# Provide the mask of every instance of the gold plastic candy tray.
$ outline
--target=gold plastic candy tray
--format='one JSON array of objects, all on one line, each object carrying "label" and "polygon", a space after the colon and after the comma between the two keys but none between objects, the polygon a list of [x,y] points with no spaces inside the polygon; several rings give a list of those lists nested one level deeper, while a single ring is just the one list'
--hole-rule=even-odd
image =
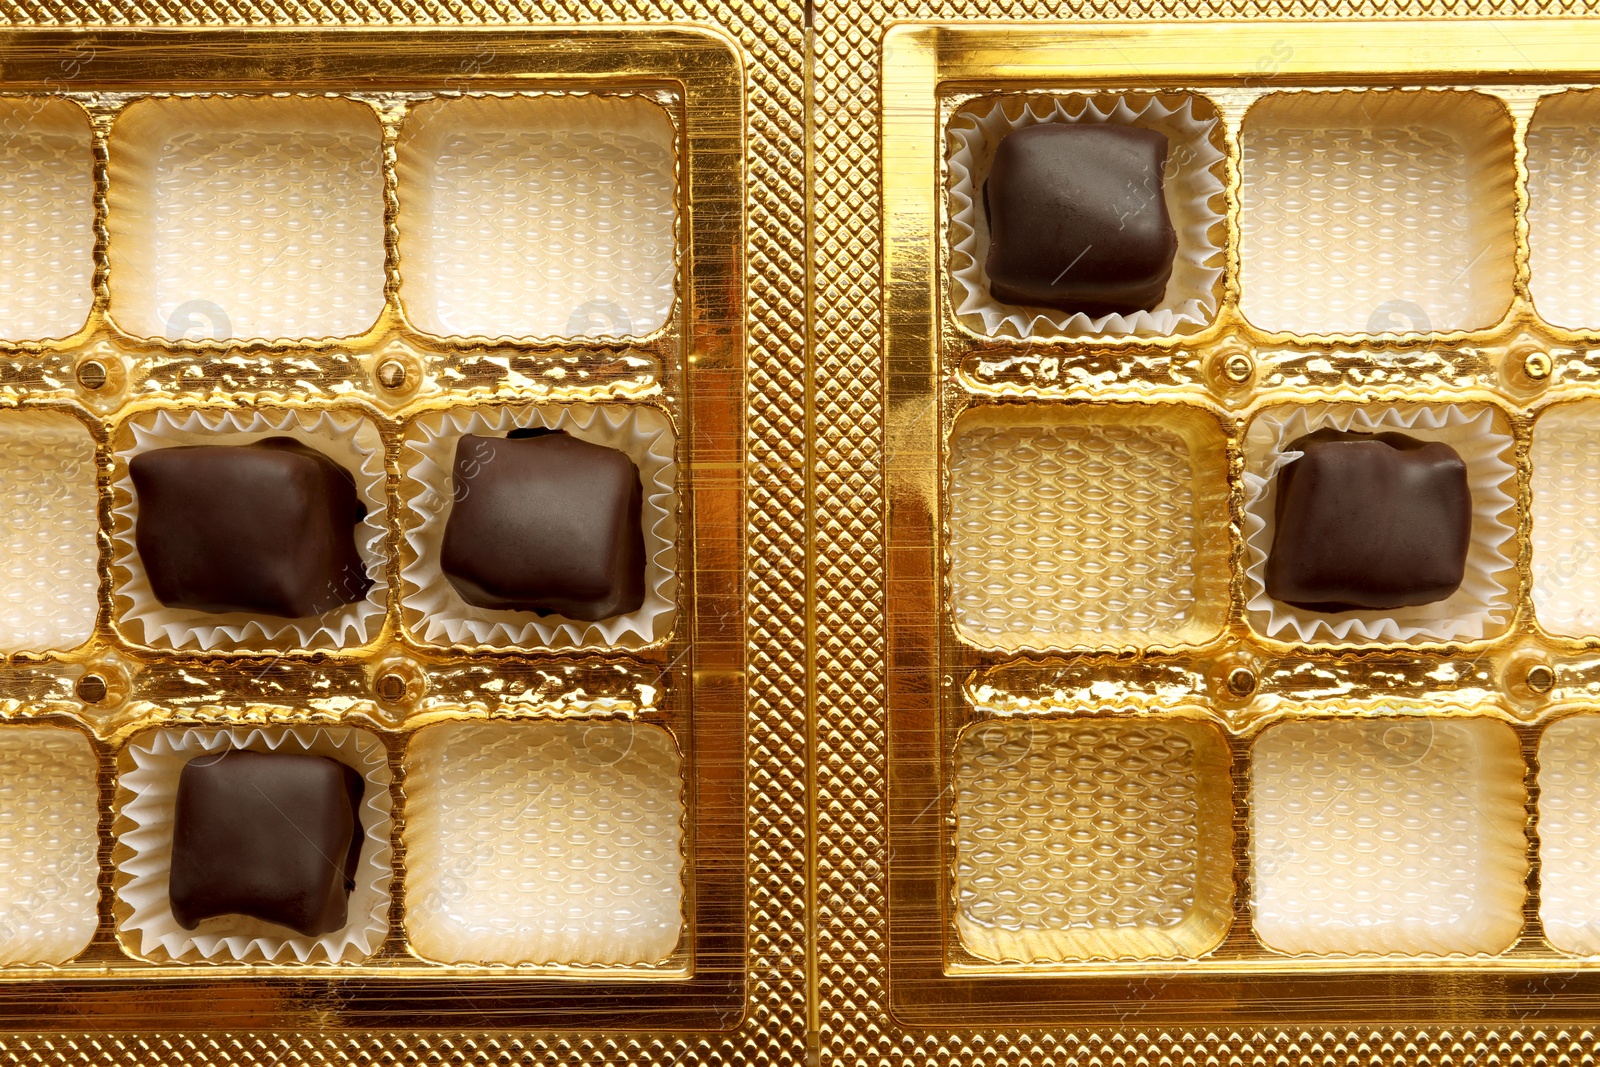
[{"label": "gold plastic candy tray", "polygon": [[[1055,1029],[1148,1027],[1127,1046],[1178,1056],[1194,1039],[1163,1027],[1307,1027],[1315,1042],[1354,1026],[1566,1025],[1588,1017],[1597,988],[1586,915],[1588,758],[1600,665],[1584,608],[1597,513],[1587,508],[1599,309],[1585,280],[1595,240],[1590,206],[1596,27],[1587,21],[901,24],[882,37],[884,567],[881,604],[886,719],[878,734],[834,704],[822,712],[844,740],[821,755],[824,772],[884,746],[886,778],[824,798],[826,852],[820,894],[846,893],[867,853],[886,864],[887,937],[852,949],[884,960],[891,1034],[925,1031],[993,1053]],[[1167,199],[1179,230],[1182,313],[1102,326],[995,307],[976,266],[988,235],[973,204],[997,132],[1038,120],[1168,124]],[[1467,459],[1475,504],[1471,576],[1446,608],[1332,626],[1269,601],[1259,584],[1275,451],[1306,425],[1400,428],[1456,444]],[[819,513],[823,560],[871,539],[826,515],[855,511],[838,496]],[[888,814],[882,852],[871,853],[857,804],[881,785]],[[857,371],[834,328],[818,346],[821,365],[848,380]],[[845,293],[824,294],[822,320],[841,327]],[[842,157],[830,157],[821,188],[838,195]],[[822,610],[850,584],[834,570]],[[844,252],[825,238],[822,271]],[[862,893],[844,914],[872,911]]]},{"label": "gold plastic candy tray", "polygon": [[[726,1030],[745,1014],[747,927],[747,574],[768,574],[746,554],[745,76],[740,50],[716,29],[658,25],[585,29],[7,32],[0,41],[6,131],[60,180],[7,192],[10,216],[33,211],[60,239],[19,241],[5,323],[3,345],[9,545],[55,580],[13,567],[13,587],[75,589],[41,611],[15,589],[6,602],[18,643],[0,676],[15,836],[82,814],[66,750],[20,744],[32,727],[59,726],[89,741],[92,932],[64,961],[27,947],[0,980],[10,1030],[316,1029],[515,1025],[610,1030]],[[140,935],[135,904],[145,810],[134,806],[152,727],[365,731],[389,790],[388,889],[371,949],[328,960],[169,953]],[[424,430],[529,417],[648,437],[664,517],[651,526],[662,608],[631,628],[510,631],[467,620],[459,633],[426,629],[440,614],[406,606],[418,593],[416,534],[437,484],[418,484]],[[291,426],[330,434],[361,453],[358,485],[371,488],[372,608],[319,634],[148,617],[130,541],[126,457],[153,432],[209,433]],[[471,882],[515,914],[520,892],[592,906],[534,857],[489,871],[456,845],[495,831],[573,863],[569,880],[605,894],[574,847],[648,869],[667,931],[622,952],[455,944],[424,914],[441,879]],[[520,232],[502,205],[515,189],[544,233],[544,275],[484,265]],[[555,308],[566,282],[608,238],[621,242],[605,299]],[[540,797],[547,826],[519,824],[519,788]],[[547,155],[515,155],[525,129],[546,130]],[[585,155],[592,126],[622,139]],[[54,797],[39,815],[28,782]],[[440,742],[439,724],[456,724],[459,743]],[[77,900],[84,886],[62,882],[56,896]],[[117,1054],[149,1062],[136,1040]]]}]

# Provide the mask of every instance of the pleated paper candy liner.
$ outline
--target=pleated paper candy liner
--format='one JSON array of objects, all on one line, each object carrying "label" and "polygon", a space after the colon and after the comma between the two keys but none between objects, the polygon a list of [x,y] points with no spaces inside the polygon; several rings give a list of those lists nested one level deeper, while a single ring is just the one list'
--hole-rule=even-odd
[{"label": "pleated paper candy liner", "polygon": [[[1493,408],[1455,405],[1352,406],[1327,404],[1265,410],[1252,421],[1245,442],[1245,532],[1247,604],[1252,625],[1269,637],[1304,642],[1370,642],[1476,641],[1504,626],[1514,607],[1514,595],[1505,582],[1514,571],[1514,528],[1504,518],[1515,504],[1507,489],[1515,480],[1515,468],[1503,458],[1512,446],[1511,437],[1493,430]],[[1274,600],[1266,595],[1264,574],[1275,531],[1276,473],[1303,454],[1287,448],[1295,439],[1322,428],[1374,433],[1394,431],[1425,441],[1440,441],[1454,448],[1465,462],[1472,502],[1472,530],[1464,580],[1454,595],[1440,602],[1385,611],[1357,611],[1335,614],[1316,613]]]},{"label": "pleated paper candy liner", "polygon": [[[386,498],[386,478],[383,442],[377,428],[358,415],[325,411],[241,412],[163,411],[131,423],[136,444],[118,455],[113,541],[117,602],[116,623],[135,641],[155,647],[224,651],[290,648],[317,650],[360,645],[371,639],[383,624],[387,588],[384,553]],[[357,549],[373,585],[365,598],[319,616],[288,619],[240,613],[213,613],[166,607],[155,598],[134,541],[138,502],[127,464],[134,456],[153,449],[186,445],[244,445],[276,436],[288,436],[320,452],[349,471],[368,513],[355,530]]]},{"label": "pleated paper candy liner", "polygon": [[[120,821],[132,824],[119,834],[117,848],[119,928],[139,955],[160,962],[255,963],[259,962],[346,963],[368,958],[387,937],[390,881],[391,776],[383,743],[374,735],[350,727],[237,727],[228,728],[157,729],[131,741],[126,750],[134,765],[119,777]],[[335,759],[360,773],[367,784],[359,809],[364,841],[344,928],[318,937],[302,936],[286,927],[242,916],[220,916],[202,921],[193,932],[180,927],[172,914],[168,892],[177,784],[183,767],[194,757],[233,749],[310,754]]]},{"label": "pleated paper candy liner", "polygon": [[[1198,331],[1215,317],[1224,251],[1212,234],[1222,221],[1224,155],[1208,137],[1219,120],[1194,116],[1194,97],[1152,97],[1142,101],[1119,96],[1085,99],[1080,97],[1004,99],[955,114],[948,126],[951,293],[957,319],[968,328],[987,336],[1023,339],[1052,336],[1159,336]],[[1157,130],[1169,137],[1168,162],[1162,191],[1179,241],[1173,272],[1161,302],[1153,310],[1090,317],[1082,313],[1002,304],[992,295],[985,267],[989,251],[989,227],[982,205],[982,189],[1001,139],[1016,129],[1049,123],[1109,123]]]},{"label": "pleated paper candy liner", "polygon": [[[675,442],[669,418],[653,408],[613,405],[576,405],[457,409],[418,417],[405,441],[406,540],[412,552],[402,571],[404,617],[409,628],[428,643],[477,646],[569,648],[588,647],[641,647],[665,637],[672,626],[677,588],[677,518]],[[462,600],[441,569],[440,550],[455,491],[453,471],[457,441],[465,435],[504,436],[511,431],[532,426],[560,430],[584,441],[624,451],[638,467],[644,491],[641,512],[646,551],[645,600],[636,611],[595,622],[529,612],[478,608]]]}]

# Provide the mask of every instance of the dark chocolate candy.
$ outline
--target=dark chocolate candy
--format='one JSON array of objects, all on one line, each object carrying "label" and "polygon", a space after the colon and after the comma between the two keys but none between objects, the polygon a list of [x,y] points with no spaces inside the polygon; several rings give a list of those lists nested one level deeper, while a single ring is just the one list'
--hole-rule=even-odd
[{"label": "dark chocolate candy", "polygon": [[641,521],[642,488],[638,469],[624,452],[584,441],[561,431],[501,438],[468,435],[458,442],[454,465],[455,497],[442,539],[441,564],[446,577],[467,603],[484,608],[521,610],[593,621],[635,611],[644,601],[645,554]]},{"label": "dark chocolate candy", "polygon": [[343,928],[362,846],[359,806],[366,783],[356,771],[333,759],[297,753],[232,750],[194,758],[181,771],[176,799],[169,890],[172,913],[182,927],[193,930],[202,920],[223,915],[243,915],[284,926],[311,937]]},{"label": "dark chocolate candy", "polygon": [[1048,123],[1016,130],[1001,140],[983,191],[991,238],[985,266],[994,298],[1007,303],[1056,308],[1092,316],[1152,309],[1160,303],[1172,271],[1178,243],[1162,191],[1168,139],[1158,131],[1104,123]]},{"label": "dark chocolate candy", "polygon": [[1465,463],[1452,447],[1391,432],[1372,434],[1323,429],[1297,439],[1288,448],[1304,454],[1283,467],[1276,476],[1275,532],[1266,568],[1266,592],[1274,599],[1313,611],[1384,610],[1436,602],[1452,596],[1463,580],[1471,536],[1472,505]]},{"label": "dark chocolate candy", "polygon": [[241,446],[180,446],[142,452],[128,466],[137,492],[136,545],[155,597],[165,606],[211,612],[239,612],[293,618],[319,615],[364,597],[372,585],[357,550],[355,526],[366,515],[349,472],[323,454],[285,436]]}]

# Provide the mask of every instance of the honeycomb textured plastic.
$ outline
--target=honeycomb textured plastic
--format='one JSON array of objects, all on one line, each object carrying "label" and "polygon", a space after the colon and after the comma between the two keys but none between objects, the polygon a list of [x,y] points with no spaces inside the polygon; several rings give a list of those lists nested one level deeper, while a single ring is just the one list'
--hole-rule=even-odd
[{"label": "honeycomb textured plastic", "polygon": [[418,328],[435,334],[528,337],[642,336],[661,328],[670,318],[675,292],[675,158],[673,125],[663,108],[643,98],[573,95],[440,101],[421,108],[409,119],[399,150],[403,302]]},{"label": "honeycomb textured plastic", "polygon": [[963,735],[956,756],[956,924],[963,945],[974,954],[991,960],[1029,962],[1198,955],[1220,942],[1231,920],[1232,889],[1231,787],[1227,747],[1214,727],[1192,722],[1023,720],[980,724]]},{"label": "honeycomb textured plastic", "polygon": [[1560,950],[1585,955],[1600,954],[1600,715],[1581,715],[1559,720],[1545,730],[1539,746],[1539,801],[1540,913],[1547,939]]},{"label": "honeycomb textured plastic", "polygon": [[1383,94],[1334,93],[1268,98],[1247,116],[1242,133],[1242,308],[1252,323],[1264,329],[1302,333],[1423,333],[1486,327],[1498,320],[1510,302],[1514,228],[1510,125],[1500,106],[1484,97],[1463,93]]},{"label": "honeycomb textured plastic", "polygon": [[65,337],[83,328],[93,302],[94,192],[91,132],[87,115],[75,105],[61,100],[42,103],[0,100],[0,126],[6,134],[0,154],[0,338],[17,341]]},{"label": "honeycomb textured plastic", "polygon": [[0,726],[0,964],[47,964],[68,962],[88,945],[98,922],[98,809],[97,760],[84,735],[60,728]]},{"label": "honeycomb textured plastic", "polygon": [[110,152],[111,313],[122,328],[140,335],[178,339],[308,339],[356,335],[372,327],[384,306],[384,185],[381,167],[381,128],[371,108],[352,101],[321,98],[204,98],[144,101],[124,111],[113,129]]},{"label": "honeycomb textured plastic", "polygon": [[1508,948],[1521,930],[1526,875],[1524,770],[1517,738],[1507,725],[1491,720],[1366,719],[1303,721],[1274,726],[1261,735],[1252,748],[1251,806],[1252,878],[1255,930],[1267,947],[1290,954],[1387,955],[1494,954]]},{"label": "honeycomb textured plastic", "polygon": [[1153,421],[1063,420],[1041,413],[1035,422],[1004,412],[958,423],[950,449],[950,594],[957,631],[978,645],[1008,650],[1079,645],[1149,646],[1203,640],[1218,629],[1226,598],[1226,479],[1220,445],[1199,455],[1182,433]]},{"label": "honeycomb textured plastic", "polygon": [[1535,424],[1531,452],[1533,602],[1537,619],[1549,632],[1572,637],[1585,637],[1600,633],[1600,533],[1592,519],[1600,510],[1600,402],[1583,402],[1554,407],[1541,415]]},{"label": "honeycomb textured plastic", "polygon": [[1553,324],[1576,329],[1600,325],[1600,286],[1595,279],[1593,265],[1600,252],[1600,212],[1595,206],[1600,195],[1600,96],[1575,92],[1552,99],[1539,108],[1527,134],[1528,214],[1532,295],[1539,315]]},{"label": "honeycomb textured plastic", "polygon": [[49,412],[0,412],[0,652],[70,649],[86,641],[92,634],[98,607],[97,487],[94,442],[83,424],[68,416]]},{"label": "honeycomb textured plastic", "polygon": [[663,961],[678,944],[683,914],[681,761],[670,734],[658,727],[622,722],[482,722],[441,724],[417,734],[408,750],[407,889],[406,927],[414,949],[425,957],[452,963],[560,965],[639,965]]}]

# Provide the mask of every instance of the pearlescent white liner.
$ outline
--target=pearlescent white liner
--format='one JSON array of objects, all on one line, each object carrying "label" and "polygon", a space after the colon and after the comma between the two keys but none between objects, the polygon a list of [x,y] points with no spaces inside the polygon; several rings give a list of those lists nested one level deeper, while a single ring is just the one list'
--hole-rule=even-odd
[{"label": "pearlescent white liner", "polygon": [[0,965],[63,964],[86,949],[99,923],[99,799],[97,758],[86,737],[77,731],[52,727],[15,725],[0,727]]},{"label": "pearlescent white liner", "polygon": [[93,303],[94,192],[92,132],[88,115],[77,105],[64,99],[0,99],[0,129],[5,135],[0,147],[0,337],[15,341],[63,338],[83,328]]},{"label": "pearlescent white liner", "polygon": [[1600,253],[1600,158],[1600,93],[1581,91],[1557,94],[1541,100],[1527,132],[1528,205],[1527,214],[1530,269],[1530,292],[1539,315],[1549,323],[1572,329],[1600,326],[1600,286],[1593,269]]},{"label": "pearlescent white liner", "polygon": [[[406,539],[412,553],[402,571],[403,613],[407,627],[429,643],[505,647],[641,647],[668,635],[675,615],[678,514],[674,433],[668,416],[653,407],[616,405],[524,406],[437,411],[418,417],[406,434],[403,450]],[[463,601],[441,569],[440,550],[455,491],[453,473],[457,442],[465,435],[502,436],[515,429],[540,426],[564,431],[576,438],[625,452],[638,467],[643,489],[641,513],[646,552],[645,599],[636,611],[595,622],[529,612],[478,608]]]},{"label": "pearlescent white liner", "polygon": [[1600,715],[1585,714],[1566,717],[1550,725],[1541,736],[1538,752],[1539,772],[1538,820],[1540,873],[1540,915],[1546,936],[1557,949],[1573,954],[1600,955]]},{"label": "pearlescent white liner", "polygon": [[[1494,409],[1481,405],[1316,405],[1270,408],[1253,418],[1245,438],[1245,552],[1247,609],[1252,626],[1269,637],[1304,642],[1386,641],[1474,641],[1501,631],[1511,618],[1515,599],[1507,583],[1514,580],[1515,530],[1505,517],[1514,506],[1515,468],[1503,458],[1513,446],[1510,436],[1493,429]],[[1322,427],[1370,433],[1397,431],[1421,440],[1442,442],[1454,448],[1465,462],[1472,503],[1472,531],[1463,582],[1454,595],[1440,602],[1385,611],[1356,611],[1334,614],[1316,613],[1271,599],[1265,592],[1265,569],[1275,530],[1276,473],[1303,453],[1288,450],[1289,443]]]},{"label": "pearlescent white liner", "polygon": [[[118,836],[116,864],[119,875],[119,930],[138,954],[158,962],[264,962],[335,963],[359,961],[373,954],[387,936],[390,880],[391,777],[384,745],[375,735],[349,727],[304,726],[238,727],[225,728],[156,729],[135,737],[125,750],[134,765],[119,776],[120,821],[127,821]],[[367,784],[359,808],[364,840],[345,928],[319,937],[307,937],[283,926],[241,916],[220,916],[202,921],[194,931],[184,930],[172,915],[168,891],[177,786],[183,767],[196,756],[234,749],[300,753],[331,758],[359,772]]]},{"label": "pearlescent white liner", "polygon": [[1286,954],[1439,956],[1497,954],[1512,945],[1522,928],[1527,871],[1524,770],[1519,741],[1510,726],[1492,719],[1405,718],[1314,719],[1286,723],[1266,729],[1251,747],[1250,818],[1252,912],[1256,932],[1267,947]]},{"label": "pearlescent white liner", "polygon": [[310,95],[233,97],[153,98],[135,102],[119,114],[110,135],[108,204],[110,315],[123,328],[136,335],[169,339],[310,339],[356,335],[374,326],[385,303],[384,196],[382,128],[372,107],[358,101]]},{"label": "pearlescent white liner", "polygon": [[[135,445],[118,453],[114,487],[117,501],[113,516],[113,570],[116,624],[136,642],[161,648],[211,650],[328,649],[361,645],[374,637],[383,624],[387,587],[384,549],[387,497],[384,446],[377,428],[359,415],[330,411],[189,411],[160,411],[131,420]],[[357,549],[373,585],[364,599],[318,616],[291,620],[245,613],[212,613],[165,607],[154,596],[134,542],[138,502],[127,464],[134,456],[151,449],[189,445],[242,446],[274,436],[288,436],[324,454],[351,473],[368,514],[353,530]]]},{"label": "pearlescent white liner", "polygon": [[413,948],[424,957],[450,963],[517,965],[624,966],[658,963],[673,953],[683,928],[683,786],[681,757],[669,733],[653,725],[614,721],[494,721],[440,723],[417,732],[407,750],[406,929]]},{"label": "pearlescent white liner", "polygon": [[92,637],[99,605],[98,490],[95,441],[83,423],[61,411],[11,410],[0,413],[0,652],[63,650],[77,647]]},{"label": "pearlescent white liner", "polygon": [[666,109],[643,96],[576,94],[471,97],[429,101],[406,119],[397,146],[402,302],[416,327],[431,334],[498,338],[643,337],[663,327],[672,313],[676,287],[676,131]]},{"label": "pearlescent white liner", "polygon": [[1250,322],[1261,329],[1309,334],[1419,334],[1490,327],[1504,315],[1512,300],[1516,247],[1514,129],[1507,107],[1493,96],[1460,90],[1327,91],[1268,94],[1249,109],[1241,126],[1240,221],[1241,307]]},{"label": "pearlescent white liner", "polygon": [[[966,106],[951,118],[947,132],[950,229],[950,292],[958,322],[982,335],[1023,339],[1122,335],[1155,336],[1194,332],[1211,321],[1218,305],[1224,251],[1211,234],[1224,220],[1222,209],[1224,156],[1209,139],[1218,119],[1195,117],[1193,97],[1061,97],[1012,97]],[[1169,144],[1163,194],[1179,242],[1173,270],[1161,302],[1153,310],[1093,317],[1061,310],[1003,304],[992,296],[985,268],[989,247],[989,231],[980,193],[1001,139],[1015,129],[1050,123],[1108,123],[1152,129],[1167,135]]]}]

